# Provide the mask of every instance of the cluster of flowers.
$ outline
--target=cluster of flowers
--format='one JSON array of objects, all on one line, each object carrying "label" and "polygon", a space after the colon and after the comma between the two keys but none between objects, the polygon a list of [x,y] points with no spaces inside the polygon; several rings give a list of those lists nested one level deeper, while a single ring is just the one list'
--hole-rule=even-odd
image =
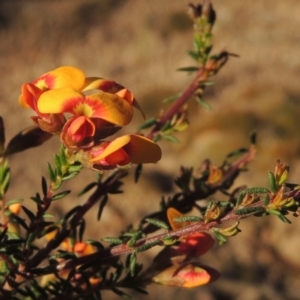
[{"label": "cluster of flowers", "polygon": [[38,114],[31,119],[43,130],[50,133],[60,135],[61,140],[65,147],[77,154],[76,158],[84,164],[97,169],[111,169],[131,163],[155,163],[161,158],[161,151],[158,145],[149,139],[140,135],[127,135],[119,137],[111,141],[104,140],[132,121],[134,107],[141,111],[139,105],[132,92],[112,80],[108,80],[96,77],[86,77],[80,69],[69,66],[63,66],[42,75],[32,82],[23,85],[19,102],[23,107],[32,109]]},{"label": "cluster of flowers", "polygon": [[[167,247],[158,254],[154,260],[154,270],[156,271],[156,275],[151,279],[155,282],[167,286],[175,286],[185,288],[193,288],[210,283],[216,280],[220,277],[220,273],[211,267],[203,264],[198,261],[199,256],[202,256],[212,248],[214,244],[214,240],[211,235],[205,232],[197,232],[187,236],[181,237],[177,243],[171,247]],[[169,208],[167,211],[167,217],[172,229],[175,230],[182,228],[188,225],[188,222],[175,222],[174,219],[179,218],[183,216],[180,212],[173,208]]]}]

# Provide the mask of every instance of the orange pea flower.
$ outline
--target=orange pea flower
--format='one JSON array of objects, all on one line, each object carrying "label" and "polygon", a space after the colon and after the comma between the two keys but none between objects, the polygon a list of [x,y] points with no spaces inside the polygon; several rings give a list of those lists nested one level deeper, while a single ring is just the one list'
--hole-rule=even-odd
[{"label": "orange pea flower", "polygon": [[[192,257],[196,257],[200,256],[204,254],[211,249],[214,244],[214,239],[207,233],[203,232],[199,232],[180,238],[180,244],[174,247],[173,255],[184,255],[185,259],[186,260]],[[183,216],[180,212],[173,208],[169,208],[167,211],[167,217],[171,226],[173,230],[179,229],[188,225],[188,222],[175,222],[174,219]]]},{"label": "orange pea flower", "polygon": [[160,284],[167,286],[176,287],[189,288],[193,288],[201,286],[212,282],[216,280],[220,277],[220,273],[216,270],[210,267],[202,265],[196,262],[193,262],[182,265],[183,266],[174,265],[164,270],[152,278],[154,282]]},{"label": "orange pea flower", "polygon": [[[72,252],[78,257],[80,257],[88,255],[96,252],[95,248],[90,244],[84,242],[80,242],[78,241],[74,243],[71,238],[66,238],[60,245],[60,249],[68,252]],[[57,277],[53,274],[47,274],[49,275],[44,275],[41,279],[41,284],[42,286],[46,286],[49,282],[58,280],[57,279]],[[54,238],[57,233],[58,229],[55,229],[44,236],[49,241]],[[95,285],[101,282],[101,279],[97,277],[90,277],[89,281],[91,285]],[[68,270],[64,270],[59,272],[60,277],[65,278],[69,277],[68,276],[70,271]],[[61,262],[65,259],[59,258],[58,261]]]},{"label": "orange pea flower", "polygon": [[39,99],[37,106],[38,110],[42,113],[59,114],[71,113],[73,116],[66,123],[62,130],[62,135],[65,137],[64,142],[68,141],[70,143],[65,145],[72,147],[72,146],[81,145],[84,140],[102,134],[103,131],[102,124],[97,121],[99,119],[104,120],[112,129],[116,126],[122,126],[126,125],[131,121],[133,114],[133,110],[130,103],[116,94],[112,94],[100,91],[97,94],[85,95],[69,88],[63,88],[56,90],[50,90],[42,94]]},{"label": "orange pea flower", "polygon": [[38,114],[31,119],[44,130],[51,133],[60,135],[62,143],[77,156],[77,160],[95,169],[110,169],[132,163],[146,163],[157,162],[161,157],[161,151],[158,145],[146,138],[135,135],[129,135],[118,138],[112,141],[104,141],[107,137],[113,135],[125,125],[129,124],[133,116],[133,106],[141,111],[134,96],[130,91],[114,81],[95,77],[86,77],[80,69],[68,66],[64,66],[44,74],[31,83],[27,83],[22,86],[22,93],[18,102],[24,107],[30,107]]},{"label": "orange pea flower", "polygon": [[[32,118],[43,130],[55,133],[60,133],[66,120],[64,118],[64,113],[69,113],[74,116],[68,122],[68,127],[63,129],[69,137],[67,140],[75,144],[81,143],[84,139],[97,134],[99,128],[96,119],[101,119],[107,121],[113,127],[126,125],[131,121],[133,114],[132,106],[140,109],[138,104],[132,93],[119,84],[113,81],[95,77],[86,78],[84,74],[80,69],[69,66],[64,66],[44,74],[31,83],[27,83],[22,86],[22,92],[18,102],[24,107],[30,107],[36,112],[38,116]],[[87,95],[83,92],[93,90],[97,92]]]},{"label": "orange pea flower", "polygon": [[138,164],[145,163],[154,163],[161,159],[161,150],[159,146],[151,140],[142,136],[136,135],[126,135],[109,142],[106,141],[99,145],[101,146],[96,146],[83,152],[79,152],[79,160],[84,162],[91,167],[97,169],[111,169],[117,166],[124,166],[130,163]]},{"label": "orange pea flower", "polygon": [[[209,234],[202,232],[198,232],[179,239],[180,244],[165,248],[155,257],[152,269],[156,275],[151,278],[156,283],[173,287],[194,288],[214,281],[218,279],[220,275],[218,271],[210,267],[191,260],[199,257],[207,252],[213,246],[214,242],[213,238]],[[167,217],[173,230],[177,230],[190,224],[187,222],[175,222],[174,219],[183,216],[180,212],[173,208],[169,208],[167,211]]]}]

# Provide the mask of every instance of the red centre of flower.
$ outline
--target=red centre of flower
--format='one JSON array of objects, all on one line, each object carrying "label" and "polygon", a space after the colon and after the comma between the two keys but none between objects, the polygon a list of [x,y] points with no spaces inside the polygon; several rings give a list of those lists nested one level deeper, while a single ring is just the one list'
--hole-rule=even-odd
[{"label": "red centre of flower", "polygon": [[113,153],[105,157],[105,162],[109,164],[110,165],[118,165],[122,166],[126,165],[130,163],[130,158],[129,156],[123,148],[119,149]]},{"label": "red centre of flower", "polygon": [[67,132],[70,137],[73,141],[77,143],[83,140],[84,138],[93,136],[95,133],[95,126],[94,124],[90,119],[85,116],[78,116],[80,117],[75,117],[71,124],[70,125]]}]

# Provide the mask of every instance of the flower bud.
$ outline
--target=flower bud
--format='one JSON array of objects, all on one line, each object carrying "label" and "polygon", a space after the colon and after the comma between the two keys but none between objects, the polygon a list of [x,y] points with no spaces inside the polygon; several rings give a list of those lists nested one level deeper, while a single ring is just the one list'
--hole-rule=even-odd
[{"label": "flower bud", "polygon": [[179,267],[174,265],[164,270],[151,279],[156,283],[172,287],[194,288],[196,287],[207,284],[216,280],[220,277],[220,273],[216,270],[210,267],[202,265],[196,262],[192,262],[183,265]]}]

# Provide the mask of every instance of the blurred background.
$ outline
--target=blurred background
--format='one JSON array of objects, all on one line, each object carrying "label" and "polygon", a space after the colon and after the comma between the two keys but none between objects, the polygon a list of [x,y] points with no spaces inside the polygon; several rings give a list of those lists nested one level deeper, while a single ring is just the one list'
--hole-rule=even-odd
[{"label": "blurred background", "polygon": [[[212,0],[217,13],[217,19],[214,31],[214,52],[225,50],[239,55],[239,58],[232,58],[216,77],[214,86],[206,89],[205,98],[212,108],[210,112],[191,101],[189,116],[191,127],[185,132],[176,135],[181,144],[162,142],[163,158],[157,165],[145,166],[140,184],[134,186],[132,173],[127,180],[125,187],[126,193],[111,198],[105,209],[101,222],[96,222],[97,207],[87,215],[88,223],[86,237],[101,238],[105,236],[118,235],[123,228],[131,223],[137,225],[140,217],[158,209],[161,195],[168,195],[176,190],[171,180],[178,174],[180,165],[198,167],[203,159],[210,158],[215,164],[220,164],[228,153],[240,147],[248,147],[250,132],[257,131],[258,153],[255,161],[249,165],[249,172],[242,174],[234,185],[267,186],[267,171],[272,170],[277,159],[287,162],[291,167],[290,182],[299,183],[300,161],[299,119],[300,113],[300,0],[230,1]],[[32,124],[29,118],[33,112],[19,108],[18,101],[21,85],[32,80],[46,72],[62,65],[72,65],[81,68],[87,76],[98,76],[115,80],[133,91],[148,117],[156,116],[162,107],[162,100],[166,97],[179,93],[192,81],[192,77],[175,69],[193,64],[186,52],[192,48],[192,24],[186,13],[188,1],[175,0],[0,0],[0,68],[1,72],[0,113],[5,120],[7,141],[24,128]],[[299,219],[291,217],[293,225],[286,225],[274,217],[261,219],[251,218],[241,223],[242,233],[203,257],[201,261],[221,271],[222,277],[217,282],[191,291],[162,287],[154,285],[149,288],[150,296],[134,295],[135,299],[190,299],[213,300],[222,299],[261,300],[300,299],[300,256]],[[11,157],[13,179],[8,198],[24,198],[26,204],[31,205],[29,198],[40,190],[40,175],[46,176],[46,161],[53,162],[53,153],[58,152],[60,142],[56,139],[51,139],[42,146]],[[85,171],[65,188],[74,188],[73,196],[53,204],[52,211],[59,217],[70,208],[83,202],[86,198],[77,198],[75,194],[95,177],[89,169]],[[131,133],[143,120],[137,112],[133,123],[122,131]],[[152,252],[140,257],[147,264],[151,259]],[[118,299],[110,293],[105,293],[104,299]]]}]

